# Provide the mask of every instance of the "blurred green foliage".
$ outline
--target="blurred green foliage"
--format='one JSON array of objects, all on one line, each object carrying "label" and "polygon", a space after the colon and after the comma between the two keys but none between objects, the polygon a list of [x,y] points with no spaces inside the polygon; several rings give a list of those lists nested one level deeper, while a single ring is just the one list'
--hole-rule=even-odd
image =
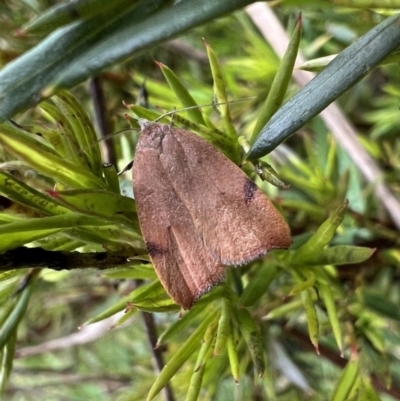
[{"label": "blurred green foliage", "polygon": [[[290,188],[282,191],[260,180],[249,163],[243,167],[277,203],[292,229],[293,245],[289,251],[273,252],[266,258],[237,269],[227,269],[226,284],[213,289],[179,320],[178,307],[168,298],[156,278],[141,240],[134,205],[127,197],[120,196],[116,174],[103,169],[93,129],[85,114],[93,115],[93,103],[86,83],[49,100],[14,117],[17,125],[7,123],[0,126],[2,207],[0,235],[2,251],[27,243],[56,251],[133,252],[131,266],[102,272],[92,269],[65,271],[20,269],[14,271],[1,266],[0,283],[0,378],[6,400],[88,400],[142,400],[154,395],[156,399],[169,399],[160,391],[169,379],[175,399],[224,400],[394,400],[400,398],[399,327],[399,267],[398,234],[350,158],[336,143],[319,118],[310,121],[301,132],[264,159]],[[214,92],[236,102],[229,104],[229,116],[204,106],[201,111],[204,124],[185,112],[177,115],[174,124],[188,126],[183,117],[191,119],[190,129],[205,136],[234,160],[241,153],[232,135],[218,138],[218,132],[236,132],[249,141],[280,64],[277,58],[242,11],[190,30],[176,41],[154,47],[146,53],[108,68],[100,76],[112,132],[128,129],[121,100],[133,104],[139,101],[139,91],[144,82],[151,110],[158,115],[187,103],[186,89],[197,105],[212,104]],[[399,143],[397,139],[398,69],[390,64],[377,68],[338,100],[359,131],[363,145],[382,167],[391,190],[398,195]],[[284,25],[293,31],[298,11],[303,11],[303,32],[300,48],[309,59],[336,54],[381,21],[382,16],[366,8],[330,7],[321,1],[303,2],[289,1],[275,9]],[[10,34],[38,15],[43,15],[52,4],[40,1],[4,2],[0,5],[0,59],[3,66],[42,40],[40,36],[17,38]],[[154,370],[148,332],[141,311],[152,312],[166,366],[160,376]],[[115,146],[120,169],[134,153],[125,149],[126,138],[118,135]],[[224,83],[214,89],[216,67],[223,71]],[[168,86],[164,77],[171,72],[182,85]],[[129,175],[120,179],[121,187],[131,185]],[[298,89],[290,84],[286,94],[287,99]],[[104,192],[110,197],[106,208],[101,207]],[[137,106],[129,107],[138,114],[146,112]],[[201,38],[210,44],[208,57]],[[209,66],[210,51],[214,60],[213,73]],[[163,62],[162,68],[152,61]]]}]

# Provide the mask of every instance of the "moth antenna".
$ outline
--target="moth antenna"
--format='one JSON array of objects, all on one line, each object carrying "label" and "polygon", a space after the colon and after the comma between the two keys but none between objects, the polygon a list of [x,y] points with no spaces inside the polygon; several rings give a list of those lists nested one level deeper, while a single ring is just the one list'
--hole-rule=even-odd
[{"label": "moth antenna", "polygon": [[[172,127],[174,123],[174,120],[176,113],[173,113],[171,119],[170,123],[170,127]],[[175,108],[174,111],[176,111]]]},{"label": "moth antenna", "polygon": [[190,106],[172,110],[172,111],[167,112],[160,116],[154,121],[155,123],[165,117],[176,114],[178,112],[194,109],[204,107],[212,107],[227,104],[235,103],[245,101],[252,100],[256,98],[254,95],[253,97],[249,97],[231,101],[227,102],[222,102],[216,103],[214,102],[206,104]]}]

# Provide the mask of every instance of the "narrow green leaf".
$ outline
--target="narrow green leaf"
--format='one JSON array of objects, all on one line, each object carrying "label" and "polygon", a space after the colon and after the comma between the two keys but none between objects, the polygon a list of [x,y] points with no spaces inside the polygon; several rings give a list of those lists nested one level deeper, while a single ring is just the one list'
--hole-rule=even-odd
[{"label": "narrow green leaf", "polygon": [[369,341],[372,347],[383,355],[387,354],[387,343],[385,338],[384,337],[384,332],[380,331],[378,327],[371,325],[370,325],[366,327],[363,327],[363,334]]},{"label": "narrow green leaf", "polygon": [[238,136],[233,126],[231,119],[229,108],[229,102],[226,93],[226,89],[222,71],[217,56],[209,44],[205,42],[207,53],[208,56],[214,83],[213,90],[214,88],[214,95],[224,123],[225,131],[231,143],[230,149],[226,149],[224,153],[230,152],[229,153],[231,160],[238,164],[240,157],[240,151],[238,143]]},{"label": "narrow green leaf", "polygon": [[136,243],[141,240],[141,236],[130,225],[116,225],[116,219],[105,217],[93,217],[77,213],[67,213],[62,215],[37,218],[31,218],[0,225],[0,251],[4,251],[48,236],[63,231],[63,234],[71,236],[82,241],[103,244],[115,241],[127,242],[129,244]]},{"label": "narrow green leaf", "polygon": [[97,315],[92,317],[83,324],[83,326],[103,320],[117,313],[126,308],[128,304],[136,301],[139,302],[147,297],[153,297],[161,293],[165,292],[159,281],[155,281],[148,284],[143,285],[133,291],[128,295],[116,302],[108,308]]},{"label": "narrow green leaf", "polygon": [[[110,221],[109,225],[99,224],[93,224],[93,226],[85,226],[83,227],[66,229],[62,234],[77,240],[90,243],[97,244],[104,246],[105,245],[116,247],[121,242],[129,245],[133,244],[140,249],[144,250],[144,245],[141,249],[140,243],[142,240],[141,234],[132,227],[125,227],[119,224],[115,225],[116,222],[112,218],[112,224]],[[136,252],[134,250],[132,256],[136,256]],[[102,220],[107,219],[98,217]]]},{"label": "narrow green leaf", "polygon": [[27,34],[36,34],[45,35],[62,26],[73,22],[80,19],[89,18],[97,15],[106,13],[109,15],[114,15],[117,7],[118,11],[122,6],[126,11],[138,4],[140,0],[114,0],[110,2],[104,2],[104,0],[76,0],[72,2],[64,2],[56,5],[50,8],[40,15],[35,19],[27,24],[18,32],[21,37]]},{"label": "narrow green leaf", "polygon": [[375,248],[360,247],[351,245],[337,245],[324,249],[310,261],[306,263],[311,266],[324,265],[334,265],[336,266],[343,265],[360,263],[368,259],[373,255],[376,250]]},{"label": "narrow green leaf", "polygon": [[240,368],[238,355],[235,344],[234,345],[233,334],[231,333],[230,332],[227,341],[227,347],[228,355],[230,366],[232,376],[236,384],[239,384],[240,377],[239,368]]},{"label": "narrow green leaf", "polygon": [[212,341],[215,336],[217,322],[218,321],[214,320],[207,330],[196,361],[194,370],[189,384],[189,388],[186,396],[185,401],[197,401],[201,388],[202,381],[205,369],[205,366],[210,359],[212,355],[211,349]]},{"label": "narrow green leaf", "polygon": [[[334,138],[334,137],[330,135],[327,139],[327,141],[329,141],[328,153],[326,157],[324,172],[324,176],[325,178],[326,176],[329,181],[333,181],[335,172],[337,171],[337,161],[338,157],[337,152],[337,143]],[[347,185],[345,188],[347,189]]]},{"label": "narrow green leaf", "polygon": [[325,283],[319,282],[317,286],[319,292],[326,308],[328,316],[333,332],[336,342],[340,351],[341,355],[343,355],[343,349],[342,332],[340,323],[334,298],[331,290],[329,286]]},{"label": "narrow green leaf", "polygon": [[111,192],[105,190],[91,189],[78,189],[80,190],[57,191],[53,191],[49,193],[63,205],[72,210],[88,215],[97,216],[114,217],[116,218],[125,216],[131,219],[137,218],[136,215],[135,204],[132,198],[127,197]]},{"label": "narrow green leaf", "polygon": [[[348,168],[340,175],[336,185],[337,194],[336,198],[339,199],[346,199],[347,194],[350,193],[349,188],[350,190],[349,184],[350,186],[351,174],[351,170]],[[362,184],[359,180],[355,180],[357,181],[357,187],[361,186]],[[353,182],[351,190],[354,191],[356,190],[355,185],[353,187]],[[353,169],[354,171],[355,167],[354,165]]]},{"label": "narrow green leaf", "polygon": [[[206,362],[210,359],[211,354],[210,351],[207,355],[207,358],[202,358],[201,364],[197,364],[200,363],[199,358],[196,362],[196,366],[200,366],[196,370],[192,375],[190,381],[188,391],[186,395],[185,401],[195,401],[198,399],[200,392],[204,374],[205,370],[205,366]],[[201,350],[202,349],[207,347],[208,343],[203,343]],[[207,349],[209,352],[209,347]]]},{"label": "narrow green leaf", "polygon": [[207,126],[200,125],[193,123],[186,119],[178,115],[175,115],[174,120],[174,124],[192,132],[197,133],[202,137],[213,144],[217,148],[228,157],[231,153],[231,143],[229,139],[225,133],[221,131],[216,128],[210,128]]},{"label": "narrow green leaf", "polygon": [[307,290],[313,286],[315,282],[315,274],[309,271],[305,272],[306,280],[301,281],[293,287],[287,295],[287,297],[303,292]]},{"label": "narrow green leaf", "polygon": [[299,70],[317,72],[321,71],[324,68],[338,55],[334,54],[332,55],[326,56],[310,60],[307,60],[297,67]]},{"label": "narrow green leaf", "polygon": [[283,317],[287,317],[290,312],[300,309],[303,305],[302,301],[298,299],[294,300],[292,300],[272,309],[263,319],[267,320],[271,320],[276,319]]},{"label": "narrow green leaf", "polygon": [[103,165],[103,175],[109,189],[111,191],[119,195],[121,194],[121,193],[118,176],[115,165]]},{"label": "narrow green leaf", "polygon": [[239,304],[245,307],[253,306],[266,292],[273,279],[277,276],[277,267],[274,265],[266,262],[262,262],[260,266],[256,265],[255,274],[251,278],[249,282],[245,288],[238,302]]},{"label": "narrow green leaf", "polygon": [[301,20],[301,16],[299,16],[296,26],[290,39],[288,47],[283,57],[278,71],[274,79],[266,100],[260,111],[253,133],[250,143],[253,144],[256,138],[265,124],[268,122],[271,117],[279,108],[283,102],[288,86],[290,82],[297,54],[302,32]]},{"label": "narrow green leaf", "polygon": [[36,170],[47,176],[51,177],[55,180],[70,186],[77,188],[106,188],[105,183],[99,178],[93,175],[89,170],[83,169],[76,170],[76,165],[67,160],[58,157],[49,147],[45,146],[31,135],[22,129],[10,123],[4,123],[0,125],[0,144],[17,157],[25,161]]},{"label": "narrow green leaf", "polygon": [[[284,183],[278,176],[278,175],[271,165],[268,164],[261,160],[254,166],[257,166],[257,173],[262,180],[270,183],[278,188],[283,189],[287,189],[290,187]],[[247,163],[251,165],[253,163]],[[239,144],[240,142],[240,137],[239,139]]]},{"label": "narrow green leaf", "polygon": [[[165,294],[165,290],[159,281],[155,281],[148,284],[141,285],[141,286],[130,293],[129,298],[129,302],[134,303],[138,303],[144,300],[158,297]],[[124,297],[125,300],[128,297]]]},{"label": "narrow green leaf", "polygon": [[60,236],[58,237],[56,236],[51,239],[45,239],[43,243],[38,242],[39,245],[45,249],[55,251],[71,251],[75,250],[80,247],[84,246],[84,243],[80,241],[76,241],[71,239],[72,238],[67,238]]},{"label": "narrow green leaf", "polygon": [[[282,199],[280,204],[283,209],[289,209],[296,210],[300,212],[304,212],[308,214],[314,216],[312,217],[317,220],[321,220],[326,217],[325,211],[321,208],[316,208],[314,203],[312,203],[308,200],[306,201],[294,199]],[[309,235],[309,232],[304,234]]]},{"label": "narrow green leaf", "polygon": [[0,328],[0,349],[3,349],[12,336],[14,336],[18,326],[21,320],[25,314],[32,291],[33,285],[34,277],[31,276],[30,280],[25,287],[18,296],[18,300],[15,305],[13,309],[5,321]]},{"label": "narrow green leaf", "polygon": [[291,254],[291,262],[296,265],[303,265],[314,259],[332,239],[336,232],[337,227],[340,225],[344,218],[348,203],[348,200],[344,204],[340,205],[318,229],[307,242]]},{"label": "narrow green leaf", "polygon": [[105,271],[102,275],[105,277],[112,279],[117,279],[121,280],[126,279],[142,279],[155,280],[157,277],[154,269],[151,264],[143,264],[139,261],[132,260],[132,267],[126,268],[117,268],[110,271]]},{"label": "narrow green leaf", "polygon": [[178,99],[181,103],[183,107],[187,107],[190,108],[186,111],[189,116],[189,119],[197,124],[202,125],[206,125],[205,121],[199,108],[192,106],[197,106],[197,104],[186,88],[181,81],[171,69],[165,65],[161,63],[157,62],[157,64],[160,68],[162,72],[170,87],[176,95]]},{"label": "narrow green leaf", "polygon": [[357,378],[359,374],[359,359],[356,357],[352,357],[348,362],[345,368],[342,372],[341,376],[337,384],[332,397],[331,396],[330,401],[345,401],[350,393],[351,390],[354,385]]},{"label": "narrow green leaf", "polygon": [[128,305],[123,316],[115,322],[110,326],[110,330],[118,327],[129,321],[138,311],[138,309],[134,308],[129,308],[129,305]]},{"label": "narrow green leaf", "polygon": [[7,343],[2,351],[0,365],[0,394],[3,392],[6,386],[12,369],[14,358],[17,337],[16,330],[10,336]]},{"label": "narrow green leaf", "polygon": [[153,399],[169,381],[173,377],[176,372],[193,353],[200,346],[201,340],[208,327],[218,316],[214,313],[210,313],[197,328],[166,364],[152,386],[149,392],[146,400],[149,401]]},{"label": "narrow green leaf", "polygon": [[[1,290],[0,297],[3,300],[7,300],[7,301],[0,310],[0,327],[3,326],[14,309],[16,304],[18,300],[13,294],[15,290],[15,285],[7,285]],[[6,280],[11,278],[14,276],[8,273],[11,271],[7,271],[2,274],[1,280]],[[22,274],[17,270],[18,275],[17,276],[19,280]]]},{"label": "narrow green leaf", "polygon": [[[0,272],[0,282],[2,281],[9,280],[12,278],[16,278],[20,279],[21,275],[26,273],[26,270],[21,270],[18,269],[14,270],[9,270],[2,272]],[[0,290],[0,299],[2,299],[10,296],[13,291],[13,289],[11,286],[2,287],[4,288]],[[0,316],[0,324],[1,326],[2,322],[7,315],[8,317],[8,313],[4,313],[4,307],[3,310]],[[10,312],[13,307],[9,301],[7,305],[11,307]]]},{"label": "narrow green leaf", "polygon": [[43,212],[54,215],[68,213],[69,210],[60,205],[50,197],[34,189],[7,172],[0,171],[0,192],[5,195],[10,199],[19,203]]},{"label": "narrow green leaf", "polygon": [[38,127],[37,130],[54,148],[58,155],[83,168],[88,169],[90,165],[84,152],[82,152],[70,122],[70,118],[58,107],[50,100],[41,103],[40,108],[49,116],[57,122],[57,130],[47,130],[42,127]]},{"label": "narrow green leaf", "polygon": [[137,117],[150,121],[154,121],[156,120],[163,123],[169,123],[169,121],[166,116],[161,118],[162,115],[159,113],[148,109],[136,104],[128,104],[130,105],[126,105],[130,111],[134,113]]},{"label": "narrow green leaf", "polygon": [[312,118],[318,114],[337,98],[361,79],[369,71],[378,64],[393,51],[397,49],[400,43],[400,31],[398,27],[400,19],[400,14],[396,14],[381,23],[369,31],[337,56],[327,67],[278,110],[262,130],[246,156],[248,160],[258,159],[270,152]]},{"label": "narrow green leaf", "polygon": [[81,105],[72,94],[67,91],[61,91],[51,99],[60,110],[69,122],[79,146],[80,150],[86,157],[87,162],[92,173],[101,179],[103,167],[99,146],[95,146],[97,142],[97,137],[93,126],[86,112]]},{"label": "narrow green leaf", "polygon": [[231,311],[229,306],[229,302],[226,298],[222,298],[221,302],[222,304],[221,311],[221,315],[218,324],[218,329],[214,348],[213,355],[216,356],[221,354],[225,351],[227,339],[228,339],[230,332]]},{"label": "narrow green leaf", "polygon": [[369,377],[363,376],[362,380],[362,384],[360,389],[358,401],[363,401],[365,400],[368,401],[381,401],[380,397],[379,396],[371,383]]},{"label": "narrow green leaf", "polygon": [[73,227],[98,226],[102,226],[111,224],[109,220],[92,217],[76,213],[70,213],[62,215],[45,217],[38,219],[27,219],[23,221],[7,224],[0,225],[0,235],[2,235],[27,231],[32,231],[48,229],[60,229]]},{"label": "narrow green leaf", "polygon": [[[8,250],[16,248],[40,239],[45,238],[51,235],[56,234],[63,229],[40,229],[36,228],[31,231],[7,233],[2,233],[2,228],[9,225],[14,224],[20,224],[18,223],[12,223],[0,226],[0,252],[4,252]],[[23,220],[22,224],[25,222]]]},{"label": "narrow green leaf", "polygon": [[319,348],[318,344],[319,340],[319,324],[314,303],[312,299],[311,290],[307,289],[301,293],[303,303],[307,318],[308,330],[310,339],[318,355],[319,353]]},{"label": "narrow green leaf", "polygon": [[250,313],[247,309],[236,309],[234,315],[237,320],[240,330],[243,336],[252,357],[255,370],[260,378],[264,374],[265,366],[265,361],[264,348],[260,332],[254,319]]},{"label": "narrow green leaf", "polygon": [[[312,171],[307,172],[307,174],[301,174],[295,169],[284,168],[283,170],[280,170],[280,176],[283,180],[288,181],[294,186],[302,189],[305,194],[312,198],[320,199],[321,194],[317,191],[322,191],[321,181],[317,179],[314,172]],[[310,204],[313,209],[315,210],[314,204]]]},{"label": "narrow green leaf", "polygon": [[150,294],[148,298],[138,301],[131,302],[132,306],[133,307],[141,311],[151,313],[179,312],[182,308],[178,305],[164,292],[162,295],[154,297]]},{"label": "narrow green leaf", "polygon": [[2,212],[4,213],[0,213],[0,225],[5,224],[16,222],[21,220],[21,216],[11,215],[5,213],[7,212]]},{"label": "narrow green leaf", "polygon": [[180,332],[185,328],[189,326],[204,309],[204,307],[200,307],[196,303],[193,308],[189,311],[183,314],[182,318],[177,321],[166,328],[163,333],[161,333],[157,341],[156,347],[158,348],[160,345],[165,343],[176,334]]}]

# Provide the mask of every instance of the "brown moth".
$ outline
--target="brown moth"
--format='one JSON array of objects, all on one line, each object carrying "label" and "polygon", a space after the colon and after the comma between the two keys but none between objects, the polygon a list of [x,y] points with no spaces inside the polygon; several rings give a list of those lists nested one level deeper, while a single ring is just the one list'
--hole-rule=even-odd
[{"label": "brown moth", "polygon": [[161,124],[144,122],[136,150],[133,172],[133,185],[139,221],[144,239],[157,274],[165,289],[174,300],[185,309],[189,309],[195,300],[223,279],[226,265],[242,265],[273,249],[288,248],[291,243],[290,230],[283,218],[263,192],[233,163],[205,140],[188,131]]}]

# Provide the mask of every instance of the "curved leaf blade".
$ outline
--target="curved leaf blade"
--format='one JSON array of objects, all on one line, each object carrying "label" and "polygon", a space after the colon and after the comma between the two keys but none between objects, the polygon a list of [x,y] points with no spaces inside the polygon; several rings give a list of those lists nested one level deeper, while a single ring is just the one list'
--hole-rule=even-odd
[{"label": "curved leaf blade", "polygon": [[19,58],[7,65],[0,73],[0,122],[38,103],[44,95],[48,96],[52,92],[44,93],[44,89],[56,84],[57,88],[70,88],[107,67],[126,59],[159,43],[206,22],[224,15],[253,2],[253,0],[222,0],[217,2],[213,0],[185,0],[172,7],[160,9],[164,4],[171,4],[168,0],[143,1],[134,9],[110,19],[110,15],[103,15],[75,23],[54,32],[32,49]]},{"label": "curved leaf blade", "polygon": [[342,94],[361,79],[369,71],[380,63],[383,59],[400,45],[400,13],[387,19],[364,35],[353,44],[343,51],[320,73],[282,107],[274,115],[262,130],[246,156],[247,160],[253,160],[266,155],[294,133],[308,121],[319,113]]}]

